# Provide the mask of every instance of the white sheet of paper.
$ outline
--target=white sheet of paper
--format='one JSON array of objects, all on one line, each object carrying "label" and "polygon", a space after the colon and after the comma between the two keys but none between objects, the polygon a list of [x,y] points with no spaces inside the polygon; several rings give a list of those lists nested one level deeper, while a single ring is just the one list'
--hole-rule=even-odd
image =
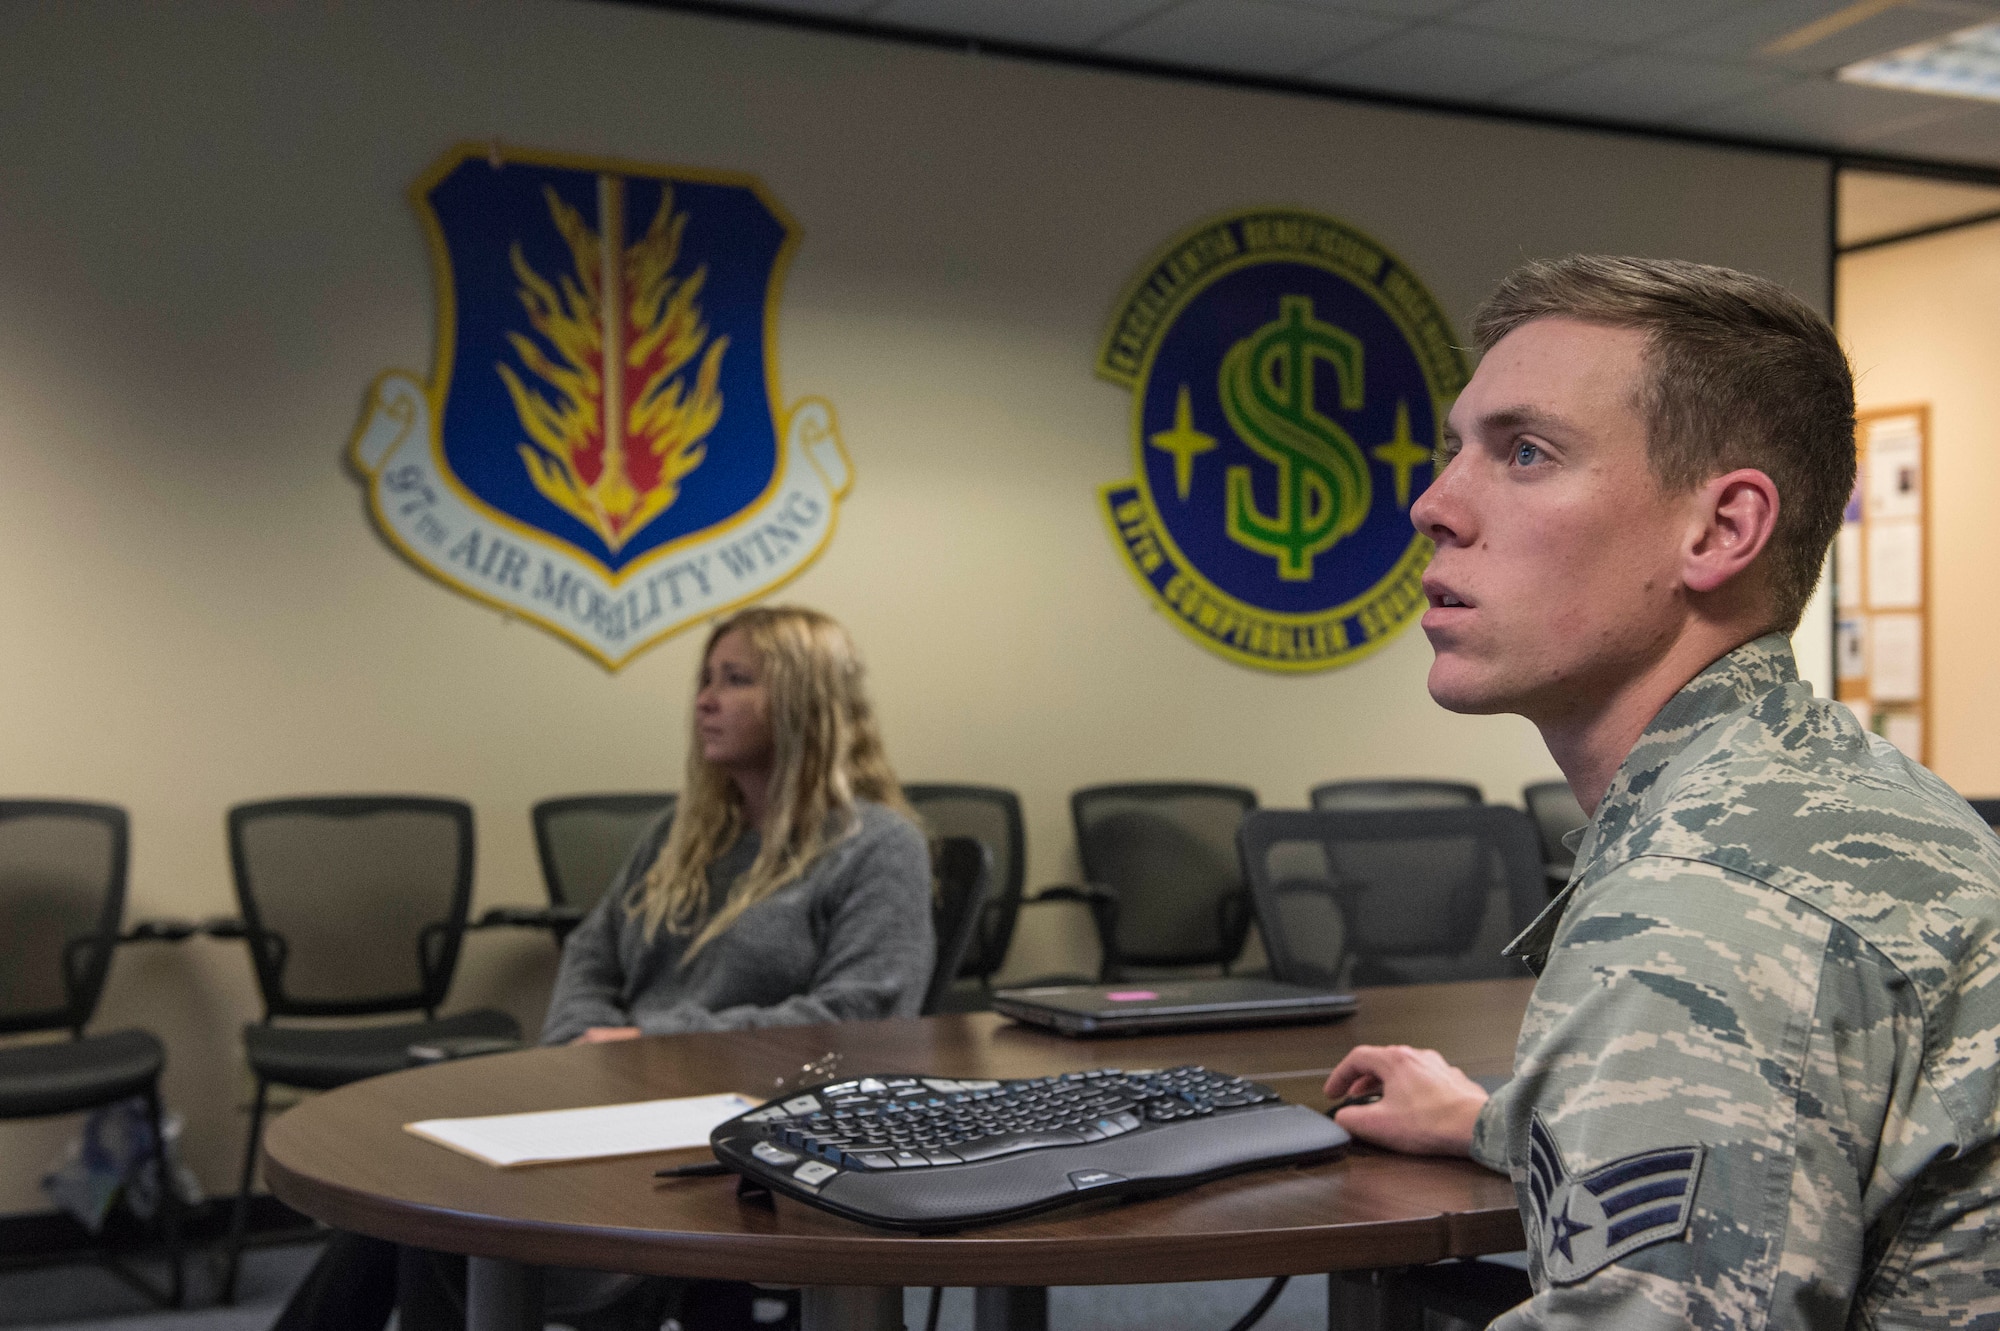
[{"label": "white sheet of paper", "polygon": [[1870,521],[1884,519],[1919,519],[1922,515],[1921,440],[1916,417],[1894,417],[1875,422],[1870,426],[1867,450],[1867,510]]},{"label": "white sheet of paper", "polygon": [[1867,538],[1867,600],[1871,609],[1914,609],[1922,604],[1921,568],[1922,564],[1921,529],[1919,523],[1909,521],[1870,523]]},{"label": "white sheet of paper", "polygon": [[1838,595],[1838,608],[1843,611],[1861,609],[1864,571],[1862,559],[1862,527],[1857,523],[1843,523],[1837,533],[1835,548],[1835,577]]},{"label": "white sheet of paper", "polygon": [[1884,737],[1909,757],[1922,761],[1922,714],[1912,711],[1899,711],[1887,714],[1884,719],[1883,728]]},{"label": "white sheet of paper", "polygon": [[713,1128],[760,1103],[743,1095],[730,1093],[562,1110],[421,1121],[404,1125],[409,1132],[496,1166],[509,1166],[603,1158],[706,1146]]},{"label": "white sheet of paper", "polygon": [[1870,661],[1869,694],[1877,703],[1916,701],[1922,696],[1921,618],[1911,614],[1886,614],[1873,616],[1868,632]]}]

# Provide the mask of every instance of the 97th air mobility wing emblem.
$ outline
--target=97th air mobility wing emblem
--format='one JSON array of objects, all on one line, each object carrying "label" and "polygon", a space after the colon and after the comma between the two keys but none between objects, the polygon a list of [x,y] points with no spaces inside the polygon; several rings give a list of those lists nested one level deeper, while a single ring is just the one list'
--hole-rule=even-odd
[{"label": "97th air mobility wing emblem", "polygon": [[1409,508],[1429,482],[1443,417],[1468,376],[1448,320],[1414,274],[1380,245],[1339,221],[1299,210],[1272,208],[1234,213],[1205,222],[1163,247],[1122,297],[1098,356],[1098,374],[1131,389],[1136,479],[1103,487],[1102,496],[1113,531],[1135,574],[1177,626],[1203,645],[1242,664],[1280,671],[1312,671],[1349,663],[1382,645],[1425,607],[1420,578],[1432,546],[1410,526]]},{"label": "97th air mobility wing emblem", "polygon": [[431,383],[394,370],[379,377],[350,450],[382,533],[420,568],[463,593],[540,624],[613,669],[675,630],[756,597],[801,572],[828,542],[851,473],[829,404],[809,397],[782,409],[775,356],[776,300],[798,229],[753,178],[464,146],[449,152],[411,188],[430,246],[438,295],[438,345]]}]

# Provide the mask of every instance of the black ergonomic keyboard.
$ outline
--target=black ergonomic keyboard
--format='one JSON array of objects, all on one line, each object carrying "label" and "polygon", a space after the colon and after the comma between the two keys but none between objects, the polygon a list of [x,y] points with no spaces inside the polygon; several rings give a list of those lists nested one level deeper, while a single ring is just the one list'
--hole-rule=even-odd
[{"label": "black ergonomic keyboard", "polygon": [[886,1074],[822,1084],[790,1093],[717,1126],[710,1138],[715,1157],[747,1180],[854,1220],[892,1228],[941,1231],[1012,1218],[1090,1198],[1135,1196],[1168,1191],[1251,1168],[1323,1157],[1345,1146],[1350,1137],[1323,1114],[1281,1101],[1268,1087],[1193,1065],[1158,1071],[1095,1070],[1027,1080],[971,1080]]}]

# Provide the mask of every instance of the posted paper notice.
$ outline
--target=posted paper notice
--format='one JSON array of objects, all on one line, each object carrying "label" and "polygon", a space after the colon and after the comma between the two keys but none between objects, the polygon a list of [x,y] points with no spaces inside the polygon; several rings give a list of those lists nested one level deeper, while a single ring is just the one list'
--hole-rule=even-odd
[{"label": "posted paper notice", "polygon": [[1922,514],[1922,439],[1917,418],[1906,416],[1875,421],[1869,428],[1867,477],[1868,515],[1871,521],[1887,519],[1919,519]]},{"label": "posted paper notice", "polygon": [[1866,578],[1867,601],[1871,609],[1916,609],[1922,604],[1922,548],[1921,527],[1915,522],[1895,521],[1872,524],[1867,537],[1868,564]]},{"label": "posted paper notice", "polygon": [[1922,623],[1918,616],[1910,614],[1874,615],[1869,634],[1870,671],[1869,692],[1875,702],[1913,702],[1920,699],[1922,691]]},{"label": "posted paper notice", "polygon": [[1922,762],[1922,722],[1920,713],[1905,711],[1889,712],[1884,719],[1883,736],[1909,757]]}]

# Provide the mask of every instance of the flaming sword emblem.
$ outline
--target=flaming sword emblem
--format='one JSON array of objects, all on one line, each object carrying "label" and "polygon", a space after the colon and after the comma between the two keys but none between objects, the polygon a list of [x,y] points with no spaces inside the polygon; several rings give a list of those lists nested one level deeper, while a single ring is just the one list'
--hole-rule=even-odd
[{"label": "flaming sword emblem", "polygon": [[597,175],[599,233],[551,187],[543,189],[550,217],[570,252],[574,269],[552,283],[534,270],[516,242],[509,253],[520,302],[539,341],[517,331],[507,337],[522,367],[547,391],[537,392],[505,361],[495,362],[528,439],[517,450],[538,492],[593,530],[614,553],[677,500],[681,480],[700,465],[723,406],[718,384],[728,336],[710,338],[698,301],[708,271],[704,265],[685,275],[675,274],[687,214],[674,212],[672,190],[663,188],[659,207],[644,235],[626,244],[624,179],[614,174]]},{"label": "flaming sword emblem", "polygon": [[539,625],[614,670],[661,639],[767,593],[805,570],[827,547],[854,476],[830,403],[816,396],[780,399],[776,330],[781,283],[801,230],[755,176],[463,142],[448,149],[413,183],[410,196],[426,233],[436,286],[438,340],[430,379],[392,368],[377,376],[348,452],[379,532],[416,567],[457,592]]}]

